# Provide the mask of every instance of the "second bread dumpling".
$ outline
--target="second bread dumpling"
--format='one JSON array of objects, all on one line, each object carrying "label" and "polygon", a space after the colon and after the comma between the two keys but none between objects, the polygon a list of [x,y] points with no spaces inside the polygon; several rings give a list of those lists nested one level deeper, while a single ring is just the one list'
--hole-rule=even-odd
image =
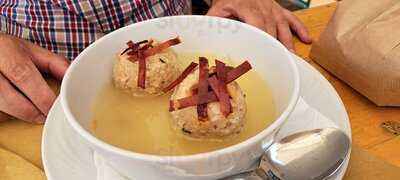
[{"label": "second bread dumpling", "polygon": [[[184,135],[195,138],[216,138],[234,134],[240,133],[243,128],[245,122],[246,106],[245,96],[237,82],[233,81],[226,86],[231,99],[230,100],[232,111],[227,117],[221,111],[220,105],[219,101],[208,103],[207,108],[208,120],[199,120],[196,106],[192,106],[177,110],[171,112],[172,120],[172,126],[177,130],[181,131]],[[183,80],[175,89],[171,97],[171,101],[193,96],[193,90],[196,89],[199,79],[199,70],[197,69]]]}]

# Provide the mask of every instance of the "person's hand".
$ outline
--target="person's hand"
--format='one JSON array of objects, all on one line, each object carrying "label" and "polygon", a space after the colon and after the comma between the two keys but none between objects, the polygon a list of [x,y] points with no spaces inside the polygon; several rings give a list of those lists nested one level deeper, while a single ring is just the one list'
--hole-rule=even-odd
[{"label": "person's hand", "polygon": [[55,54],[46,49],[40,47],[32,43],[15,37],[0,33],[0,121],[4,120],[7,116],[12,116],[20,119],[39,124],[44,123],[47,114],[56,97],[54,93],[47,84],[40,72],[44,73],[48,73],[61,80],[69,64],[67,60],[63,57]]},{"label": "person's hand", "polygon": [[300,21],[289,11],[283,8],[277,3],[273,0],[216,0],[206,15],[214,16],[237,19],[243,22],[247,23],[256,27],[268,33],[276,38],[291,51],[294,52],[294,46],[292,40],[292,34],[291,30],[297,34],[301,41],[307,43],[311,43],[311,39],[306,29]]}]

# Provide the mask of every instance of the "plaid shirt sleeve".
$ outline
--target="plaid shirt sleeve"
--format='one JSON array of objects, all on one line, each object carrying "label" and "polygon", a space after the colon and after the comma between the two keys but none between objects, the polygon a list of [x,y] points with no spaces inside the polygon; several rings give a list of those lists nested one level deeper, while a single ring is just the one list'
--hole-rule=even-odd
[{"label": "plaid shirt sleeve", "polygon": [[0,31],[12,35],[29,40],[56,53],[63,55],[69,59],[73,59],[85,48],[91,43],[105,34],[124,26],[137,22],[157,17],[177,15],[181,15],[189,11],[190,6],[189,0],[0,0]]}]

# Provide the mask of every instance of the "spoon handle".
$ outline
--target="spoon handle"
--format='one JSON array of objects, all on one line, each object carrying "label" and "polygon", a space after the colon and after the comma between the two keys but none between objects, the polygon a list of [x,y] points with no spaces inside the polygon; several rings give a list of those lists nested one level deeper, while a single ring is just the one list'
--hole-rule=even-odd
[{"label": "spoon handle", "polygon": [[281,179],[277,177],[270,171],[266,172],[261,168],[257,168],[257,169],[250,171],[245,172],[235,175],[221,179],[219,180],[281,180]]},{"label": "spoon handle", "polygon": [[[268,177],[264,176],[264,177],[259,175],[257,172],[257,170],[253,170],[251,171],[245,172],[235,175],[221,179],[219,180],[271,180]],[[264,175],[266,174],[263,171]]]}]

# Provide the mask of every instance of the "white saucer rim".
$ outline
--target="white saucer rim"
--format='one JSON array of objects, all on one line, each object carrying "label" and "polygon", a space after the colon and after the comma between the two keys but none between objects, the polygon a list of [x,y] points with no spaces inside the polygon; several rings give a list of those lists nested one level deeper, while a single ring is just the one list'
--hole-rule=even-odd
[{"label": "white saucer rim", "polygon": [[[335,89],[329,81],[316,69],[310,64],[308,63],[300,57],[295,54],[292,54],[296,59],[301,60],[297,62],[307,67],[309,67],[304,70],[309,70],[320,75],[320,76],[324,81],[320,82],[323,83],[332,90],[333,93],[338,97],[337,99],[343,112],[344,111],[346,115],[345,118],[346,124],[346,128],[344,129],[345,133],[349,136],[351,143],[352,141],[352,133],[350,121],[347,111],[343,102],[339,95]],[[343,179],[344,176],[348,168],[349,162],[351,155],[352,146],[350,145],[349,153],[348,154],[344,161],[345,161],[341,166],[336,172],[336,179]]]},{"label": "white saucer rim", "polygon": [[[345,131],[348,136],[349,136],[351,141],[352,141],[352,133],[350,119],[344,104],[340,96],[332,85],[321,73],[310,64],[304,60],[300,57],[295,54],[292,54],[292,56],[299,60],[298,63],[300,63],[307,67],[305,70],[309,70],[313,72],[315,74],[319,74],[321,79],[323,79],[322,83],[324,83],[326,87],[329,87],[332,91],[338,98],[336,99],[340,105],[341,109],[345,112],[346,116],[345,115],[346,119],[345,120],[347,123]],[[302,97],[301,94],[300,97]]]}]

